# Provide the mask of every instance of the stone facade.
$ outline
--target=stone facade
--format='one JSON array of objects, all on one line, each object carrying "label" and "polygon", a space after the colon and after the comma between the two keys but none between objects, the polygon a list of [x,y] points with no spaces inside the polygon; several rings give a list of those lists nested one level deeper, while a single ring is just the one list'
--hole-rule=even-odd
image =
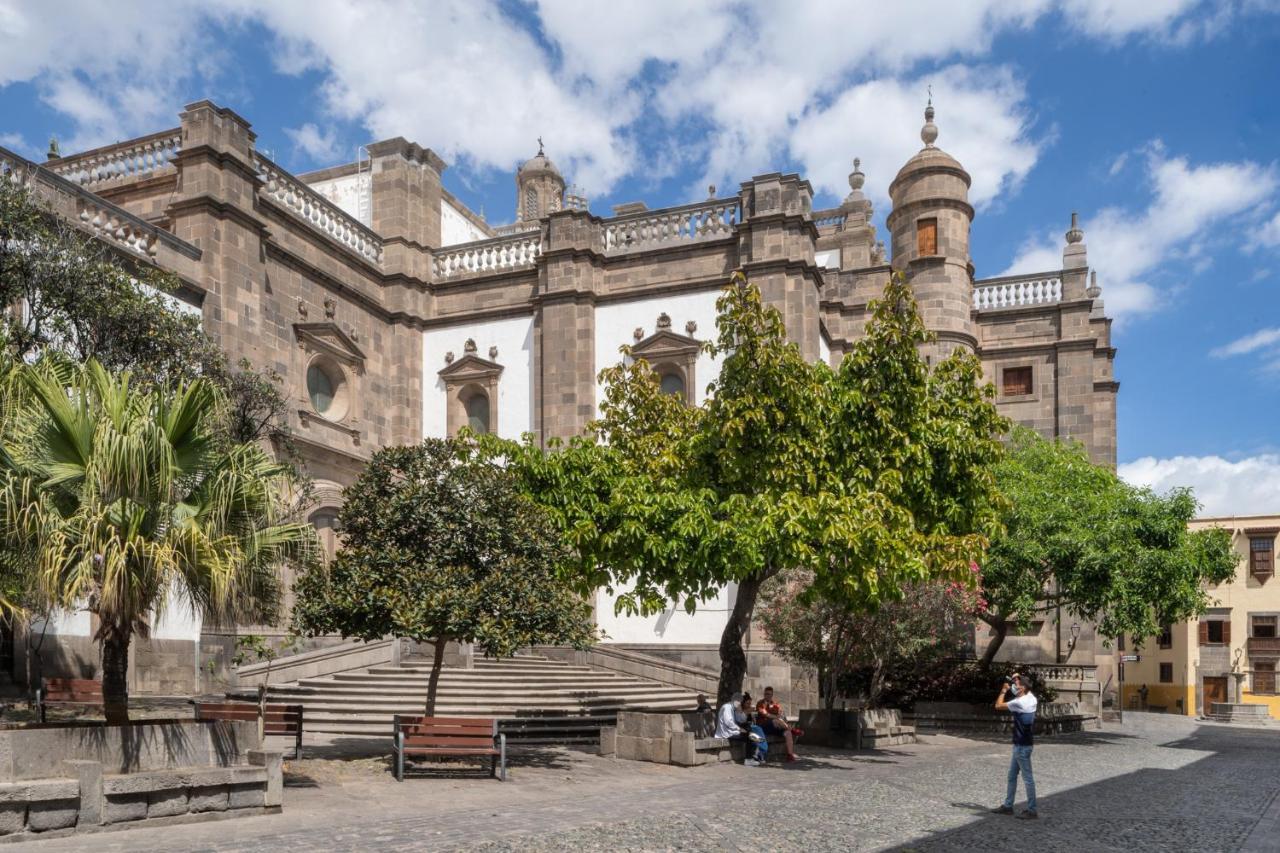
[{"label": "stone facade", "polygon": [[[233,358],[276,369],[286,379],[291,425],[321,496],[311,517],[330,534],[341,493],[377,448],[452,432],[483,410],[492,430],[514,437],[527,430],[543,441],[577,435],[597,412],[599,370],[618,359],[619,346],[641,342],[675,353],[687,398],[697,403],[720,365],[689,348],[714,334],[714,300],[732,271],[741,269],[785,319],[789,334],[808,358],[836,363],[851,349],[892,269],[908,275],[936,341],[923,353],[931,361],[960,346],[979,355],[1003,413],[1047,436],[1076,438],[1103,464],[1115,463],[1115,396],[1110,329],[1078,229],[1068,232],[1062,269],[1004,279],[975,279],[969,252],[969,175],[937,146],[931,107],[920,150],[891,182],[890,258],[877,240],[860,167],[850,177],[852,191],[839,208],[815,212],[811,184],[794,174],[757,175],[724,196],[656,211],[634,202],[612,217],[597,216],[571,196],[554,164],[541,151],[517,172],[516,224],[493,229],[440,185],[445,164],[433,151],[399,138],[368,145],[368,160],[296,177],[258,152],[250,122],[231,110],[203,100],[188,106],[175,129],[36,166],[0,149],[3,166],[32,179],[65,218],[83,225],[136,262],[176,273],[186,299]],[[688,623],[674,613],[610,625],[618,641],[715,647],[723,616]],[[204,647],[184,657],[167,648],[137,653],[174,672],[137,678],[137,688],[200,688],[203,652],[226,647],[226,635],[198,631],[192,641]],[[445,233],[483,237],[446,245]]]}]

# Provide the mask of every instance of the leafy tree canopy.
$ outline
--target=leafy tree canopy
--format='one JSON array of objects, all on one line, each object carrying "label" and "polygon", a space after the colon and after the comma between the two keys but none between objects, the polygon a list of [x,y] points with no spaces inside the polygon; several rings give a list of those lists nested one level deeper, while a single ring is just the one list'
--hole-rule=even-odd
[{"label": "leafy tree canopy", "polygon": [[484,654],[501,658],[533,644],[568,644],[582,649],[595,640],[589,605],[560,578],[559,571],[570,554],[547,514],[522,493],[512,473],[479,457],[465,439],[429,439],[419,445],[381,449],[355,483],[346,490],[340,516],[344,545],[329,568],[310,568],[295,584],[294,626],[305,635],[334,633],[366,640],[397,636],[435,644],[435,658],[428,690],[427,713],[431,715],[446,642],[474,643]]},{"label": "leafy tree canopy", "polygon": [[718,338],[704,349],[723,363],[704,403],[694,408],[661,391],[654,372],[643,360],[628,359],[600,374],[607,389],[591,433],[544,452],[527,439],[522,445],[485,437],[490,452],[511,462],[532,495],[552,511],[576,553],[575,579],[584,593],[601,586],[621,590],[619,610],[651,614],[678,600],[690,611],[729,583],[736,586],[735,602],[721,641],[721,700],[741,687],[746,665],[742,644],[761,584],[784,569],[804,570],[810,579],[808,594],[851,607],[869,607],[900,596],[903,585],[932,578],[965,578],[996,525],[996,496],[991,470],[1006,423],[996,413],[976,359],[959,351],[929,371],[917,351],[928,339],[909,288],[901,276],[891,279],[861,338],[837,370],[805,360],[798,347],[787,341],[781,315],[739,273],[718,300]]},{"label": "leafy tree canopy", "polygon": [[1188,531],[1187,525],[1198,509],[1190,490],[1180,489],[1163,496],[1123,483],[1112,470],[1091,463],[1083,447],[1074,443],[1047,440],[1023,427],[1014,432],[1010,451],[996,467],[999,486],[1007,499],[1002,517],[1004,531],[994,538],[983,564],[983,585],[988,604],[982,618],[996,630],[983,658],[992,661],[1010,627],[1059,608],[1078,618],[1096,621],[1101,636],[1112,637],[1125,633],[1142,639],[1158,633],[1163,625],[1183,621],[1204,612],[1210,601],[1205,586],[1231,579],[1238,563],[1227,532],[1219,530]]}]

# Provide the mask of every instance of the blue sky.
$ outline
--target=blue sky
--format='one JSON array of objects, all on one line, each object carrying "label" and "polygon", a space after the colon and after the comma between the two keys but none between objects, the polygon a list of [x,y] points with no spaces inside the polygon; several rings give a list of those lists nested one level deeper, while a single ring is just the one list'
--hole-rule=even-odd
[{"label": "blue sky", "polygon": [[1209,513],[1280,512],[1280,313],[1276,297],[1280,287],[1280,0],[996,0],[896,2],[570,2],[244,1],[101,2],[69,1],[0,0],[0,144],[36,157],[56,133],[65,153],[176,125],[182,104],[208,96],[250,119],[262,148],[295,172],[346,161],[360,144],[400,134],[436,150],[450,163],[445,185],[494,223],[514,216],[513,168],[536,150],[536,138],[600,213],[631,199],[656,207],[702,198],[711,182],[727,193],[754,173],[797,170],[814,183],[820,207],[839,203],[853,156],[860,156],[882,232],[888,183],[916,148],[926,87],[932,85],[942,146],[974,175],[972,254],[980,277],[1057,267],[1071,211],[1078,210],[1109,313],[1116,318],[1122,474],[1158,488],[1194,484]]}]

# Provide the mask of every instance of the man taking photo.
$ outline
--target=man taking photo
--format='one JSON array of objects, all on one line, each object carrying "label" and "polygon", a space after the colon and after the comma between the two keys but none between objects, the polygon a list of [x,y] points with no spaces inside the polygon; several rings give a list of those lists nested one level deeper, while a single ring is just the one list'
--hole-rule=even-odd
[{"label": "man taking photo", "polygon": [[[1007,793],[1004,803],[992,812],[998,814],[1012,814],[1019,771],[1022,775],[1027,797],[1027,809],[1017,815],[1022,819],[1038,819],[1037,805],[1032,766],[1033,735],[1038,701],[1031,691],[1029,682],[1024,676],[1015,673],[1007,684],[1002,684],[995,701],[994,708],[999,711],[1008,711],[1012,714],[1013,730],[1013,751],[1007,779]],[[1006,702],[1006,696],[1012,697]]]}]

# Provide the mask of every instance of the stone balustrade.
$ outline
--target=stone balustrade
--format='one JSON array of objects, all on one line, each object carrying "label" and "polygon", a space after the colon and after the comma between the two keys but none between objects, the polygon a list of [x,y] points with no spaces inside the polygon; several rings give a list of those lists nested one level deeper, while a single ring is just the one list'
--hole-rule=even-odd
[{"label": "stone balustrade", "polygon": [[845,223],[846,214],[842,208],[833,208],[831,209],[813,211],[812,216],[813,222],[818,228],[833,227],[837,230],[841,229]]},{"label": "stone balustrade", "polygon": [[973,306],[975,310],[981,311],[1060,302],[1062,298],[1062,288],[1061,279],[1054,277],[1026,277],[989,280],[975,283],[973,295]]},{"label": "stone balustrade", "polygon": [[263,182],[260,193],[301,219],[312,228],[359,255],[374,265],[381,265],[383,253],[382,241],[377,234],[262,155],[254,152],[253,164]]},{"label": "stone balustrade", "polygon": [[512,236],[495,238],[452,246],[437,251],[433,258],[434,276],[437,280],[454,278],[469,275],[531,267],[542,250],[540,231],[532,231]]},{"label": "stone balustrade", "polygon": [[171,249],[193,259],[198,259],[201,254],[199,249],[67,179],[6,149],[0,148],[0,176],[13,182],[26,183],[37,182],[60,198],[56,206],[68,214],[73,203],[79,226],[106,243],[115,245],[144,258],[153,259],[161,242]]},{"label": "stone balustrade", "polygon": [[44,165],[48,170],[82,187],[92,187],[122,178],[137,178],[175,170],[174,160],[182,150],[181,129],[176,128],[109,147],[52,161]]},{"label": "stone balustrade", "polygon": [[697,241],[730,235],[741,220],[740,200],[736,197],[728,199],[714,199],[706,202],[652,211],[645,211],[604,220],[604,244],[607,252],[624,252],[650,249],[676,243]]}]

